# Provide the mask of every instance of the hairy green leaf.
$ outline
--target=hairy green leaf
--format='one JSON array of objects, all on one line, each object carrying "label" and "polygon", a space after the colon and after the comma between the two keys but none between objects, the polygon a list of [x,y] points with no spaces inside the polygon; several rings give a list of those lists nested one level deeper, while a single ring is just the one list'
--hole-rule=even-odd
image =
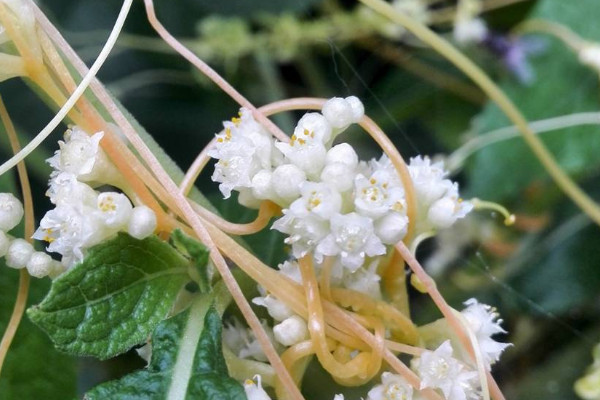
[{"label": "hairy green leaf", "polygon": [[170,310],[179,291],[189,279],[187,272],[188,261],[169,245],[155,237],[139,240],[121,233],[117,238],[92,248],[85,260],[55,280],[47,297],[39,305],[29,309],[28,314],[32,321],[48,333],[58,349],[77,355],[89,355],[104,359],[115,356],[144,341]]},{"label": "hairy green leaf", "polygon": [[[535,36],[547,39],[549,45],[542,55],[531,60],[536,80],[530,85],[519,84],[513,77],[501,80],[501,87],[523,112],[530,121],[585,111],[596,111],[598,98],[598,74],[580,64],[576,54],[561,42],[549,36]],[[518,138],[489,146],[478,153],[470,169],[471,193],[479,197],[500,201],[518,193],[535,180],[548,179],[548,175],[523,140]],[[600,159],[596,153],[600,145],[599,128],[588,126],[563,129],[542,134],[541,138],[555,156],[563,169],[571,174],[581,174],[598,166]],[[600,42],[600,28],[595,13],[588,11],[597,8],[597,0],[582,0],[577,2],[577,6],[561,0],[544,0],[538,2],[530,18],[554,21],[565,25],[586,39]],[[478,131],[483,132],[511,124],[497,106],[489,104],[476,122]]]},{"label": "hairy green leaf", "polygon": [[[133,373],[119,380],[100,385],[86,394],[85,400],[114,399],[118,400],[141,399],[149,400],[158,399],[202,400],[207,399],[234,400],[246,398],[242,386],[236,381],[228,376],[228,372],[222,352],[221,341],[221,321],[218,310],[212,305],[213,295],[200,295],[190,309],[161,323],[154,332],[152,343],[152,358],[147,369]],[[225,290],[216,296],[223,296]]]}]

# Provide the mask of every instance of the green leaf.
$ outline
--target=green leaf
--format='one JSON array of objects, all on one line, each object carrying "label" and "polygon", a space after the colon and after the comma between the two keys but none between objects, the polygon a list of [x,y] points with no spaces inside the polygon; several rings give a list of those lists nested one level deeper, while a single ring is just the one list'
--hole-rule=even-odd
[{"label": "green leaf", "polygon": [[203,295],[199,296],[190,309],[161,323],[153,334],[152,345],[152,358],[147,369],[133,373],[119,380],[100,385],[86,394],[85,400],[113,399],[117,400],[144,399],[148,400],[159,399],[202,400],[207,399],[234,400],[246,398],[243,388],[238,382],[228,376],[228,372],[222,352],[221,341],[221,320],[212,300],[216,297],[217,308],[224,309],[223,304],[220,305],[219,297],[229,299],[227,292],[221,285],[221,290],[216,290],[217,294]]},{"label": "green leaf", "polygon": [[170,239],[172,244],[179,250],[187,254],[191,259],[197,273],[196,279],[201,293],[206,293],[210,291],[211,271],[209,269],[209,251],[203,244],[187,235],[178,228],[171,233]]},{"label": "green leaf", "polygon": [[170,310],[180,289],[190,279],[187,273],[188,261],[169,245],[154,236],[140,241],[125,234],[120,234],[115,239],[92,248],[84,261],[53,281],[50,292],[40,305],[28,309],[28,314],[31,320],[49,334],[58,349],[76,355],[89,355],[104,359],[115,356],[144,341]]},{"label": "green leaf", "polygon": [[[535,72],[535,82],[529,86],[521,85],[511,77],[501,80],[501,87],[523,112],[526,118],[530,121],[597,109],[598,95],[598,75],[578,62],[577,55],[558,40],[544,36],[535,36],[547,39],[549,45],[544,54],[532,60],[532,65]],[[535,180],[548,179],[548,175],[522,139],[513,139],[486,148],[478,153],[470,169],[470,192],[479,197],[500,201],[517,194]],[[600,160],[596,152],[600,145],[600,137],[597,127],[581,126],[542,134],[541,138],[567,173],[578,175],[598,167]],[[544,0],[538,2],[530,18],[550,20],[565,25],[586,39],[600,42],[600,28],[596,14],[589,11],[598,8],[597,0],[579,0],[575,8],[571,3],[560,0]],[[500,110],[493,104],[489,104],[477,120],[478,131],[483,132],[511,124]]]}]

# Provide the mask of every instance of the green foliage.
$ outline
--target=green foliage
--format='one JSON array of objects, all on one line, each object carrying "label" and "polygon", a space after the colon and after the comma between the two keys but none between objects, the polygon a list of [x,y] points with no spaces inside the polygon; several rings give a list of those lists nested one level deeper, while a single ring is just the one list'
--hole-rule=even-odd
[{"label": "green foliage", "polygon": [[201,293],[207,293],[210,289],[211,272],[209,262],[209,251],[203,244],[187,235],[178,228],[171,233],[170,239],[173,245],[181,251],[186,253],[191,259],[197,273],[197,281]]},{"label": "green foliage", "polygon": [[166,317],[179,291],[189,279],[187,272],[188,261],[169,245],[154,236],[140,241],[122,233],[117,238],[92,248],[84,261],[54,280],[49,294],[39,305],[29,309],[28,314],[32,321],[49,334],[58,349],[76,355],[89,355],[104,359],[115,356],[144,341],[162,319]]},{"label": "green foliage", "polygon": [[[520,84],[513,78],[507,77],[501,81],[501,87],[523,112],[529,121],[597,109],[598,97],[597,73],[581,65],[573,52],[556,39],[548,39],[549,46],[542,55],[532,60],[532,65],[535,72],[535,82],[529,86]],[[526,144],[520,138],[493,145],[479,152],[469,171],[471,192],[479,197],[502,201],[521,191],[535,180],[548,179],[547,174]],[[599,165],[600,159],[596,153],[600,145],[600,136],[597,128],[585,126],[558,130],[543,134],[543,140],[567,173],[580,175]],[[586,39],[600,41],[600,28],[595,13],[589,11],[598,7],[596,0],[581,0],[575,4],[559,0],[546,0],[538,2],[530,17],[554,21],[565,25]],[[484,132],[510,124],[501,111],[493,104],[489,104],[477,120],[478,131]]]},{"label": "green foliage", "polygon": [[[212,306],[206,311],[206,296],[190,309],[161,323],[154,332],[152,343],[152,358],[147,369],[133,373],[119,380],[106,383],[95,388],[86,394],[85,399],[90,400],[110,399],[121,400],[139,399],[149,400],[166,398],[168,393],[177,393],[176,398],[194,400],[214,399],[227,400],[245,399],[244,390],[240,384],[229,377],[221,347],[221,321],[218,311]],[[189,369],[182,365],[179,357],[185,357],[182,351],[190,351],[184,336],[187,327],[196,318],[204,321],[203,329],[199,339],[193,345]],[[179,376],[185,368],[189,374],[186,379]],[[171,387],[177,381],[177,388]]]}]

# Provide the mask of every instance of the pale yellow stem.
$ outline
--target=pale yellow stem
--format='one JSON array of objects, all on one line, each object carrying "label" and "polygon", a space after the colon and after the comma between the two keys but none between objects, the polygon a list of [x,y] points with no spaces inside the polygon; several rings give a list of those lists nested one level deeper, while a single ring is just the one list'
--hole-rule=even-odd
[{"label": "pale yellow stem", "polygon": [[[0,342],[0,375],[7,354],[23,316],[26,306],[29,289],[30,277],[26,269],[21,269],[19,276],[19,284],[16,301],[10,318],[5,331]],[[24,217],[25,221],[24,230],[25,237],[31,244],[32,240],[31,238],[35,229],[35,225],[32,195],[29,181],[24,161],[17,163],[17,168],[22,191],[24,210]],[[17,135],[8,112],[1,97],[0,98],[0,117],[8,135],[13,153],[18,153],[20,146]]]}]

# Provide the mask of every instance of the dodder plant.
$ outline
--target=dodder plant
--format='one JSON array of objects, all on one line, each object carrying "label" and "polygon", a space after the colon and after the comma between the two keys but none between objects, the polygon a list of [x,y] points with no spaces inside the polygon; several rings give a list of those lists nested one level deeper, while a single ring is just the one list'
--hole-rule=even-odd
[{"label": "dodder plant", "polygon": [[[197,398],[302,399],[300,388],[309,361],[314,357],[341,387],[371,384],[367,399],[504,399],[489,370],[508,344],[495,341],[492,336],[503,331],[495,309],[469,298],[463,311],[452,310],[414,256],[418,244],[478,208],[491,207],[504,213],[508,225],[514,220],[502,207],[474,199],[464,200],[442,164],[420,156],[407,163],[374,121],[365,115],[361,101],[354,96],[329,99],[304,98],[283,100],[257,109],[211,69],[173,38],[158,22],[150,0],[145,2],[149,20],[166,42],[195,65],[241,104],[240,115],[229,120],[184,175],[112,98],[94,77],[113,45],[133,1],[125,1],[116,25],[97,62],[88,70],[48,20],[31,1],[0,0],[3,78],[24,77],[60,111],[48,126],[20,152],[0,168],[2,173],[18,163],[66,117],[71,124],[49,164],[52,168],[47,195],[55,207],[44,216],[35,232],[26,175],[21,167],[24,206],[11,194],[0,195],[0,250],[9,267],[21,269],[22,285],[12,319],[0,345],[0,366],[5,356],[24,309],[29,275],[54,279],[47,298],[27,312],[30,318],[49,335],[58,349],[72,354],[111,358],[139,344],[148,368],[90,390],[86,398]],[[476,67],[431,31],[380,1],[365,2],[376,11],[385,13],[449,57],[474,78],[516,121],[557,179],[591,215],[596,211],[554,165],[512,104]],[[212,157],[217,160],[213,176],[225,198],[236,190],[240,205],[258,209],[258,217],[249,224],[236,224],[222,219],[199,193],[192,193],[193,182]],[[267,266],[231,235],[246,235],[270,228],[285,233],[292,257],[276,266]],[[420,328],[411,320],[404,263],[413,271],[410,284],[430,295],[444,317]],[[379,145],[385,154],[374,160],[359,160],[355,150],[344,141],[343,131],[352,124],[359,124]],[[288,137],[266,117],[286,110],[308,110]],[[57,261],[45,252],[35,252],[30,242],[7,235],[25,214],[26,237],[47,242],[47,251],[61,257]],[[234,318],[223,324],[221,318],[232,299],[248,326]],[[255,282],[262,296],[247,299],[238,282]],[[266,308],[271,319],[260,322],[249,303]],[[15,136],[7,111],[0,112],[8,133]],[[459,21],[481,27],[469,14]],[[458,35],[466,41],[470,33],[463,25]]]}]

